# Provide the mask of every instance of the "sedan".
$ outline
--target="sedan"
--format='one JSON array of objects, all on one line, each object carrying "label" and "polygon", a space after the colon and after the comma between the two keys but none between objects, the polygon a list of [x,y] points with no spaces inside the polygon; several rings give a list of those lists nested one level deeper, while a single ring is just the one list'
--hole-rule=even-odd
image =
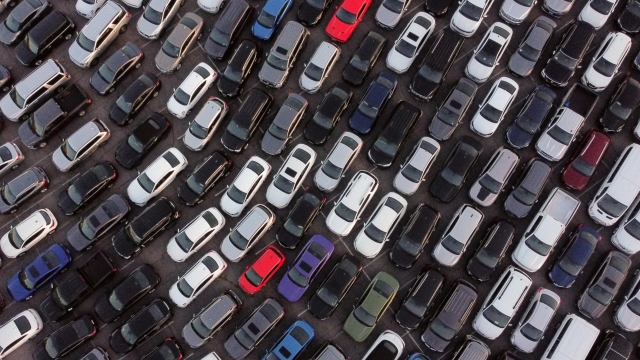
[{"label": "sedan", "polygon": [[33,360],[43,360],[60,359],[87,341],[94,337],[98,329],[94,321],[91,316],[86,314],[76,319],[69,322],[55,331],[51,333],[41,342],[37,344],[32,354]]},{"label": "sedan", "polygon": [[139,165],[146,156],[156,145],[160,141],[169,133],[171,124],[164,116],[157,112],[153,112],[142,123],[138,124],[132,132],[117,148],[115,154],[116,161],[124,168],[130,170]]},{"label": "sedan", "polygon": [[176,25],[163,43],[161,48],[155,58],[155,64],[157,69],[166,74],[170,74],[180,69],[184,58],[192,47],[202,35],[202,31],[204,26],[204,20],[199,16],[191,12],[183,15],[178,25]]},{"label": "sedan", "polygon": [[124,355],[128,353],[161,328],[170,320],[173,314],[171,308],[167,302],[161,298],[157,298],[143,308],[111,333],[109,337],[109,344],[112,350],[119,355]]},{"label": "sedan", "polygon": [[145,72],[132,82],[123,93],[112,105],[109,110],[109,117],[116,125],[121,126],[126,125],[132,121],[134,116],[145,106],[145,104],[158,95],[161,82],[156,76],[149,72]]},{"label": "sedan", "polygon": [[176,262],[182,262],[195,253],[211,240],[225,225],[225,218],[216,208],[212,207],[203,211],[180,230],[178,230],[178,233],[170,239],[166,247],[168,255]]},{"label": "sedan", "polygon": [[589,0],[584,6],[582,10],[579,14],[577,20],[585,22],[591,24],[598,31],[606,22],[618,3],[618,0],[605,0],[603,1]]},{"label": "sedan", "polygon": [[475,82],[482,83],[489,79],[493,71],[498,64],[511,39],[513,32],[511,28],[497,21],[488,29],[480,43],[474,50],[474,54],[465,68],[465,75]]},{"label": "sedan", "polygon": [[338,42],[344,42],[348,41],[355,30],[364,17],[372,2],[371,0],[344,0],[340,6],[336,7],[336,11],[330,20],[325,30],[326,33],[329,37]]},{"label": "sedan", "polygon": [[596,92],[603,91],[609,85],[613,78],[618,72],[620,67],[631,47],[632,41],[628,35],[618,32],[611,32],[602,42],[596,53],[582,76],[581,81],[584,85]]},{"label": "sedan", "polygon": [[375,16],[375,20],[378,25],[383,28],[390,30],[395,28],[409,7],[411,0],[384,0],[379,6],[376,12]]},{"label": "sedan", "polygon": [[424,320],[430,307],[435,304],[435,300],[441,292],[446,278],[438,271],[431,269],[427,269],[420,272],[411,288],[395,313],[395,320],[400,326],[409,331],[414,330],[419,327],[420,323]]},{"label": "sedan", "polygon": [[304,136],[306,140],[312,144],[317,145],[324,144],[331,134],[331,132],[341,118],[341,116],[348,106],[351,100],[353,93],[349,87],[337,81],[329,90],[325,95],[323,99],[318,106],[312,117],[307,124],[304,130]]},{"label": "sedan", "polygon": [[298,245],[315,218],[319,214],[322,207],[326,201],[326,197],[319,191],[313,188],[306,188],[304,193],[299,198],[295,204],[289,212],[275,236],[276,239],[281,246],[288,249],[295,249]]},{"label": "sedan", "polygon": [[94,152],[98,147],[103,146],[110,137],[111,133],[107,126],[100,119],[95,119],[86,123],[67,138],[63,142],[53,153],[51,158],[53,163],[58,170],[62,172],[66,172],[76,167],[84,159]]},{"label": "sedan", "polygon": [[[294,359],[300,355],[313,339],[315,332],[313,328],[304,320],[298,320],[290,326],[275,344],[267,352],[263,359]],[[290,357],[285,357],[284,354],[290,354]]]},{"label": "sedan", "polygon": [[515,169],[519,160],[519,156],[508,148],[501,148],[497,149],[483,170],[478,179],[471,187],[469,191],[469,197],[479,205],[485,207],[490,206],[496,201]]},{"label": "sedan", "polygon": [[304,181],[314,164],[316,157],[315,151],[308,146],[303,144],[299,144],[292,149],[280,168],[273,178],[273,180],[266,190],[266,200],[275,207],[281,209],[287,207]]},{"label": "sedan", "polygon": [[271,227],[275,221],[275,216],[271,210],[264,205],[260,204],[254,207],[237,223],[235,227],[231,229],[229,235],[224,238],[220,245],[220,249],[223,255],[232,262],[236,262],[240,261]]},{"label": "sedan", "polygon": [[0,239],[0,248],[5,256],[9,258],[14,258],[22,256],[31,248],[41,241],[48,235],[54,233],[57,227],[58,222],[53,213],[49,209],[46,208],[37,210],[28,217],[15,226],[11,226],[10,230]]},{"label": "sedan", "polygon": [[600,317],[611,303],[619,290],[632,264],[631,260],[627,256],[620,252],[616,251],[611,251],[600,266],[596,273],[579,299],[577,305],[580,312],[589,319],[596,319]]},{"label": "sedan", "polygon": [[352,178],[345,189],[340,196],[337,201],[334,202],[334,206],[330,212],[326,217],[325,223],[327,228],[338,236],[347,236],[354,228],[362,213],[366,208],[379,186],[379,180],[372,174],[363,170],[359,170]]},{"label": "sedan", "polygon": [[404,195],[409,196],[413,195],[418,189],[419,185],[425,180],[428,171],[440,152],[440,146],[438,142],[429,137],[422,137],[416,144],[414,148],[394,178],[393,183],[394,188]]},{"label": "sedan", "polygon": [[13,9],[2,23],[0,23],[0,43],[6,46],[12,46],[22,39],[24,34],[37,23],[51,10],[52,6],[49,0],[32,0],[28,1],[22,1]]},{"label": "sedan", "polygon": [[517,326],[515,328],[511,336],[511,343],[520,351],[527,353],[533,352],[542,338],[561,302],[560,296],[550,290],[541,287],[534,295]]},{"label": "sedan", "polygon": [[342,78],[348,83],[354,86],[360,86],[375,64],[386,44],[387,39],[378,33],[371,30],[361,42],[359,47],[354,53],[345,67],[342,74]]},{"label": "sedan", "polygon": [[624,296],[620,301],[620,305],[616,309],[613,318],[615,324],[625,331],[630,332],[636,332],[640,330],[640,286],[639,288],[640,281],[639,270],[635,270],[633,280]]},{"label": "sedan", "polygon": [[429,206],[421,202],[416,208],[410,216],[397,240],[389,253],[389,260],[396,266],[402,269],[408,269],[413,266],[423,251],[440,218],[440,213]]},{"label": "sedan", "polygon": [[348,169],[357,157],[363,145],[363,141],[356,135],[350,132],[345,132],[336,142],[325,158],[316,172],[314,179],[315,184],[322,192],[332,192],[336,188]]},{"label": "sedan", "polygon": [[297,18],[300,23],[306,26],[311,27],[318,25],[324,12],[328,9],[333,0],[324,0],[320,1],[310,0],[305,0],[299,7],[297,13]]},{"label": "sedan", "polygon": [[[130,73],[141,66],[144,55],[140,48],[129,41],[125,46],[117,50],[110,56],[105,61],[98,69],[90,79],[89,82],[92,88],[100,95],[106,95],[112,93],[116,88],[115,86]],[[79,0],[78,3],[85,3],[85,0]]]},{"label": "sedan", "polygon": [[390,192],[382,198],[367,221],[364,223],[363,227],[354,240],[354,247],[356,251],[367,258],[372,258],[378,256],[388,238],[404,215],[408,204],[406,200],[398,194],[393,192]]},{"label": "sedan", "polygon": [[470,106],[476,94],[478,87],[473,81],[462,77],[450,91],[446,98],[437,109],[428,127],[429,133],[434,139],[442,141],[447,140],[450,138]]},{"label": "sedan", "polygon": [[261,143],[261,149],[266,153],[273,156],[281,154],[292,137],[299,123],[304,116],[309,103],[304,97],[294,93],[290,93],[283,103],[270,125],[264,133]]},{"label": "sedan", "polygon": [[45,285],[57,275],[66,269],[71,262],[72,258],[67,248],[59,244],[55,244],[43,252],[34,260],[10,277],[7,283],[6,288],[11,298],[17,301],[22,301],[30,299],[37,290]]},{"label": "sedan", "polygon": [[468,174],[482,152],[482,144],[475,139],[468,136],[462,136],[455,146],[445,164],[432,182],[429,190],[432,195],[439,200],[446,203],[451,202],[460,189]]},{"label": "sedan", "polygon": [[236,360],[244,359],[267,335],[278,323],[284,317],[284,309],[277,301],[272,298],[268,298],[255,308],[253,312],[235,331],[224,343],[224,348],[231,359]]},{"label": "sedan", "polygon": [[90,169],[71,182],[67,188],[58,195],[57,206],[62,210],[65,215],[72,215],[76,213],[86,206],[89,202],[107,189],[112,187],[118,175],[116,169],[110,162],[105,160],[95,165]]},{"label": "sedan", "polygon": [[220,79],[217,84],[218,91],[224,96],[229,97],[235,97],[242,94],[244,89],[243,86],[245,82],[255,66],[260,60],[260,46],[251,40],[245,39],[238,46],[229,60],[226,67],[222,70]]},{"label": "sedan", "polygon": [[217,184],[230,173],[233,163],[225,154],[220,151],[214,151],[212,154],[204,158],[195,168],[184,183],[180,187],[178,191],[178,197],[186,206],[194,206],[204,201],[204,196]]},{"label": "sedan", "polygon": [[130,210],[129,204],[125,198],[118,194],[113,194],[108,199],[71,227],[67,234],[67,240],[72,247],[77,251],[82,251],[89,250],[93,245],[97,241],[119,222],[126,221],[125,217]]},{"label": "sedan", "polygon": [[173,18],[177,13],[179,8],[184,4],[185,0],[153,0],[149,1],[137,23],[137,30],[142,36],[148,39],[157,39],[161,37]]},{"label": "sedan", "polygon": [[479,105],[479,109],[470,121],[470,126],[471,130],[480,136],[485,138],[491,136],[495,132],[508,111],[518,92],[519,88],[518,84],[510,78],[502,77],[495,81],[482,103]]},{"label": "sedan", "polygon": [[311,314],[320,320],[324,320],[330,317],[356,281],[363,269],[362,263],[354,256],[346,253],[336,264],[308,302],[307,307]]},{"label": "sedan", "polygon": [[222,196],[220,202],[220,208],[230,216],[235,217],[239,216],[247,205],[251,200],[267,177],[271,170],[271,166],[264,160],[256,156],[252,156],[245,164],[231,184],[227,186],[227,189]]},{"label": "sedan", "polygon": [[637,197],[631,204],[621,220],[611,239],[612,244],[621,251],[631,256],[640,251],[640,205],[640,197]]},{"label": "sedan", "polygon": [[168,149],[152,163],[131,182],[127,188],[127,195],[132,202],[139,206],[145,206],[152,198],[156,196],[166,188],[188,164],[186,157],[174,146]]},{"label": "sedan", "polygon": [[193,151],[201,151],[209,142],[215,133],[228,111],[228,105],[219,98],[212,96],[203,106],[196,116],[191,122],[188,127],[183,138],[183,142],[187,148]]},{"label": "sedan", "polygon": [[37,311],[33,309],[28,309],[19,313],[9,320],[0,326],[0,357],[6,357],[15,350],[19,348],[25,343],[36,336],[43,328],[43,322]]},{"label": "sedan", "polygon": [[75,7],[77,13],[88,19],[92,19],[95,14],[104,4],[107,0],[91,0],[87,1],[83,0],[77,0]]},{"label": "sedan", "polygon": [[304,91],[310,94],[314,94],[318,92],[329,75],[335,64],[339,59],[341,52],[340,48],[324,40],[316,49],[309,61],[305,66],[305,68],[299,79],[299,87]]},{"label": "sedan", "polygon": [[376,78],[371,83],[359,102],[358,106],[354,111],[349,120],[349,127],[358,133],[364,135],[369,133],[388,102],[394,93],[398,83],[397,79],[391,74],[385,71],[381,71]]},{"label": "sedan", "polygon": [[634,111],[640,104],[640,82],[630,77],[626,77],[618,86],[613,95],[611,96],[607,106],[599,121],[606,132],[619,132],[630,119]]},{"label": "sedan", "polygon": [[275,32],[277,27],[292,6],[294,0],[267,0],[267,1],[261,10],[251,29],[252,34],[259,39],[267,42]]},{"label": "sedan", "polygon": [[0,187],[0,214],[15,213],[20,205],[39,192],[47,192],[49,185],[49,179],[43,169],[36,166],[27,170],[20,175]]},{"label": "sedan", "polygon": [[191,112],[193,108],[211,86],[217,77],[217,74],[212,67],[203,62],[197,65],[182,82],[174,92],[167,103],[167,110],[176,117],[181,119]]},{"label": "sedan", "polygon": [[213,338],[214,334],[219,330],[241,310],[242,306],[242,302],[238,296],[231,290],[227,290],[221,295],[216,297],[198,313],[183,327],[182,336],[185,341],[190,347],[195,348],[200,347]]},{"label": "sedan", "polygon": [[409,22],[403,31],[400,35],[387,55],[386,64],[389,69],[399,74],[405,73],[413,63],[421,51],[432,32],[435,26],[435,19],[430,15],[425,12],[418,12]]},{"label": "sedan", "polygon": [[0,146],[0,176],[6,175],[10,170],[16,169],[25,158],[25,157],[19,147],[13,142],[8,142]]},{"label": "sedan", "polygon": [[432,251],[431,256],[441,265],[449,267],[455,266],[459,261],[478,229],[484,217],[483,213],[471,205],[467,204],[462,204],[453,216],[440,238],[438,242]]},{"label": "sedan", "polygon": [[252,264],[248,266],[240,276],[238,281],[239,285],[244,291],[250,295],[254,295],[262,289],[284,264],[286,258],[278,248],[270,244]]},{"label": "sedan", "polygon": [[469,37],[473,36],[487,14],[493,3],[493,0],[462,0],[451,18],[450,23],[451,28],[465,37]]},{"label": "sedan", "polygon": [[178,279],[170,288],[168,293],[171,300],[178,307],[183,308],[188,305],[214,281],[219,277],[226,268],[227,264],[217,252],[213,251],[209,251],[181,276]]},{"label": "sedan", "polygon": [[516,149],[520,149],[528,146],[539,131],[543,123],[552,107],[556,96],[555,92],[545,85],[538,85],[531,93],[512,124],[508,128],[506,134],[506,139],[508,143]]},{"label": "sedan", "polygon": [[511,73],[517,76],[524,77],[529,76],[544,50],[552,37],[557,26],[555,22],[549,18],[544,16],[540,16],[531,24],[515,52],[511,56],[507,68]]},{"label": "sedan", "polygon": [[580,148],[576,153],[573,158],[565,168],[562,173],[562,180],[568,188],[580,191],[586,187],[602,159],[605,155],[611,141],[608,136],[595,130],[591,130],[585,137]]}]

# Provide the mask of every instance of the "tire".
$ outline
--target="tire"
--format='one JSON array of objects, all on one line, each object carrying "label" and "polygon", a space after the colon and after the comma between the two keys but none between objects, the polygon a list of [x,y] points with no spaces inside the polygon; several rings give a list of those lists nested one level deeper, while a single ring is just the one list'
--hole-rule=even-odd
[{"label": "tire", "polygon": [[182,63],[179,63],[176,67],[174,71],[178,71],[182,66]]},{"label": "tire", "polygon": [[1,88],[2,93],[3,92],[5,92],[9,91],[10,87],[9,86],[5,86]]},{"label": "tire", "polygon": [[42,142],[38,144],[38,147],[43,148],[47,145],[47,142]]},{"label": "tire", "polygon": [[43,61],[41,59],[37,60],[34,64],[34,66],[38,66],[42,64]]},{"label": "tire", "polygon": [[64,40],[70,40],[72,38],[72,34],[71,33],[67,34],[64,38]]},{"label": "tire", "polygon": [[89,65],[89,67],[94,67],[97,63],[98,62],[97,59],[93,58],[95,59],[92,59]]},{"label": "tire", "polygon": [[57,94],[61,93],[65,90],[64,87],[60,86],[58,87],[57,87],[55,91]]},{"label": "tire", "polygon": [[85,115],[86,114],[86,110],[83,110],[79,112],[77,116],[81,117]]},{"label": "tire", "polygon": [[121,34],[125,33],[127,29],[127,25],[125,25],[121,27],[119,31],[120,35]]}]

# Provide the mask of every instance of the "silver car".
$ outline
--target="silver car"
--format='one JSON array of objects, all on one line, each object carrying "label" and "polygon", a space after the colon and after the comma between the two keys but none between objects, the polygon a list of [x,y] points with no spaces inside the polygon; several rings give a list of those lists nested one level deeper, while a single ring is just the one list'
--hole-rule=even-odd
[{"label": "silver car", "polygon": [[142,15],[137,22],[137,30],[142,36],[148,39],[156,39],[162,36],[166,28],[173,18],[177,13],[179,8],[184,4],[185,0],[151,0],[146,7]]},{"label": "silver car", "polygon": [[25,158],[18,146],[12,142],[8,142],[1,146],[0,147],[0,176],[6,175],[10,170],[16,169],[19,165]]},{"label": "silver car", "polygon": [[233,262],[239,262],[272,226],[275,220],[275,215],[266,205],[258,204],[251,209],[245,216],[230,232],[222,241],[220,247],[221,253],[229,260]]},{"label": "silver car", "polygon": [[412,0],[384,0],[379,6],[375,15],[375,20],[377,24],[383,28],[387,29],[391,29],[395,28],[401,19],[403,15],[408,8]]},{"label": "silver car", "polygon": [[508,66],[508,70],[513,74],[522,77],[529,76],[547,44],[553,35],[557,24],[551,19],[544,16],[540,16],[533,22],[523,37],[518,49],[512,54]]},{"label": "silver car", "polygon": [[212,96],[204,105],[190,124],[184,135],[183,140],[186,147],[194,151],[201,151],[211,139],[216,130],[224,118],[228,111],[228,105],[221,99]]},{"label": "silver car", "polygon": [[299,79],[299,85],[301,89],[311,94],[318,92],[328,75],[340,56],[341,51],[336,45],[323,41],[316,49],[309,62],[305,67],[305,68]]},{"label": "silver car", "polygon": [[271,124],[265,132],[261,142],[261,149],[266,153],[270,155],[278,155],[283,151],[294,132],[297,126],[303,117],[308,106],[308,102],[304,97],[291,92],[282,105]]},{"label": "silver car", "polygon": [[509,179],[518,164],[519,156],[512,151],[506,148],[499,148],[493,155],[487,164],[476,182],[472,186],[469,191],[469,197],[479,205],[485,207],[493,204]]},{"label": "silver car", "polygon": [[346,132],[338,139],[326,158],[318,169],[314,177],[314,183],[321,191],[330,192],[334,190],[338,185],[341,179],[345,176],[345,172],[353,162],[359,153],[363,145],[363,141],[356,135],[350,132]]},{"label": "silver car", "polygon": [[394,178],[393,183],[394,188],[405,195],[413,195],[417,190],[421,182],[425,180],[426,174],[438,155],[440,150],[440,146],[438,142],[429,137],[423,137],[418,141],[413,150]]},{"label": "silver car", "polygon": [[110,132],[106,125],[98,119],[94,119],[77,130],[56,149],[52,155],[52,161],[56,168],[62,172],[68,171],[74,167],[82,160],[88,156],[108,140],[110,136]]},{"label": "silver car", "polygon": [[166,74],[170,74],[180,69],[182,65],[182,61],[191,48],[202,35],[202,30],[204,26],[204,22],[201,17],[193,13],[189,12],[183,16],[179,24],[175,26],[171,33],[168,36],[155,58],[156,67],[162,72]]},{"label": "silver car", "polygon": [[471,103],[477,91],[478,86],[472,81],[466,78],[462,77],[448,95],[445,101],[440,105],[431,121],[428,129],[431,136],[437,140],[443,141],[449,139],[464,116]]},{"label": "silver car", "polygon": [[509,24],[516,25],[520,24],[524,21],[531,11],[536,3],[536,0],[504,0],[499,12],[499,16],[506,22]]},{"label": "silver car", "polygon": [[531,300],[530,304],[524,312],[522,318],[514,330],[510,339],[512,344],[520,351],[527,353],[532,353],[540,341],[543,337],[544,333],[560,304],[561,300],[557,294],[550,290],[540,287]]},{"label": "silver car", "polygon": [[198,313],[194,315],[192,320],[184,326],[182,333],[182,337],[189,346],[193,348],[197,348],[203,345],[226,323],[239,311],[242,306],[242,302],[237,295],[230,290],[226,290],[224,294],[215,298]]}]

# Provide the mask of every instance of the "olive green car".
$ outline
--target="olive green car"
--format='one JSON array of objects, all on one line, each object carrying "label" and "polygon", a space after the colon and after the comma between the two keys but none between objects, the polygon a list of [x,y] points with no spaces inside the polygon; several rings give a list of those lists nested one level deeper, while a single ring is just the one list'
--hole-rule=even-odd
[{"label": "olive green car", "polygon": [[399,289],[399,283],[394,277],[385,272],[379,272],[371,281],[360,300],[345,322],[343,328],[344,332],[357,342],[362,342],[367,338],[392,301]]}]

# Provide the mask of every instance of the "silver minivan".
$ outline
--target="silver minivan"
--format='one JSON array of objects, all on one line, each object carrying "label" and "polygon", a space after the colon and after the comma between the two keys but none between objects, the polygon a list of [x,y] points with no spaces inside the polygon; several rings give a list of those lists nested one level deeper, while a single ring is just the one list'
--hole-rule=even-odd
[{"label": "silver minivan", "polygon": [[286,81],[289,73],[294,64],[297,57],[304,46],[310,32],[302,25],[294,21],[289,21],[285,26],[277,38],[266,59],[259,73],[259,78],[262,83],[270,87],[277,88],[281,88]]}]

